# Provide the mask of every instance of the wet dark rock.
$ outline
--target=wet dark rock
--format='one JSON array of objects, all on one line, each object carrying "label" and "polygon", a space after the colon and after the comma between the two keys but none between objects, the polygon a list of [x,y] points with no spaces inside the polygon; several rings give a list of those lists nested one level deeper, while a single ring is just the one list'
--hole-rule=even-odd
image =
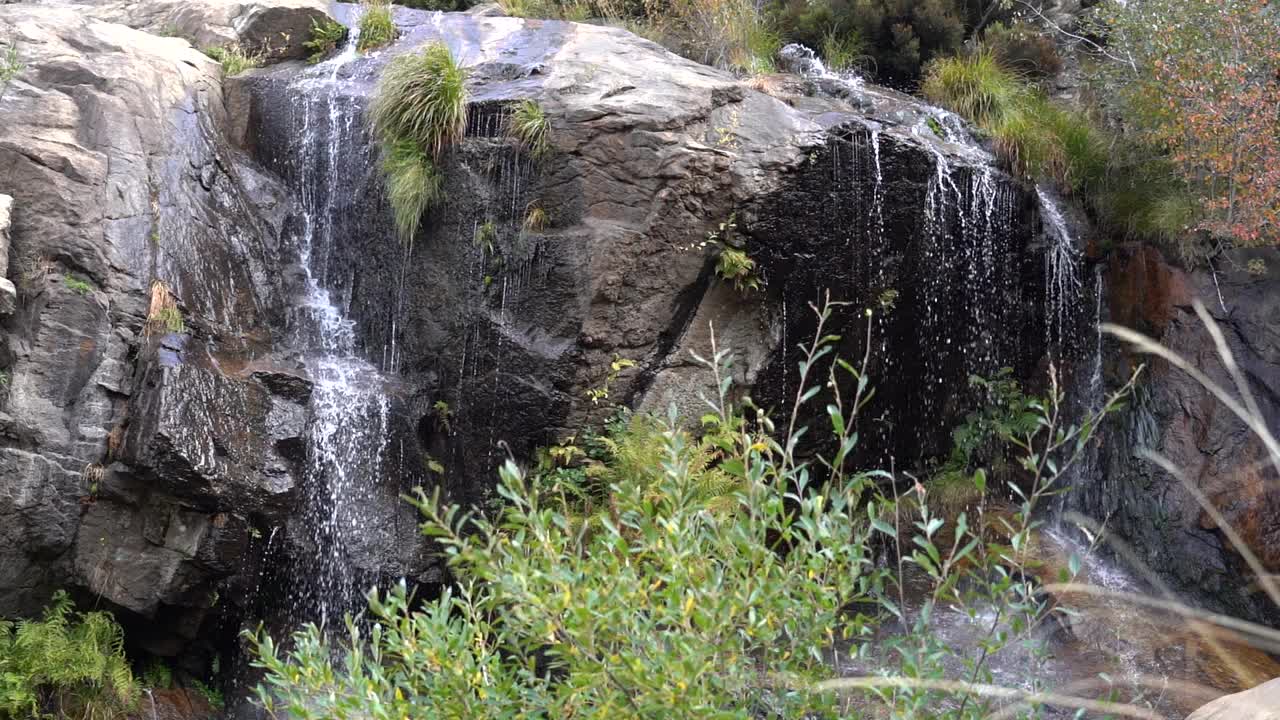
[{"label": "wet dark rock", "polygon": [[[1138,559],[1180,591],[1217,610],[1262,621],[1277,621],[1276,611],[1221,528],[1180,481],[1137,455],[1144,447],[1167,457],[1242,537],[1247,548],[1270,574],[1280,572],[1280,480],[1260,440],[1234,415],[1191,377],[1160,360],[1125,353],[1116,353],[1108,369],[1114,381],[1141,361],[1149,367],[1122,421],[1113,424],[1103,445],[1104,466],[1100,482],[1078,490],[1083,507],[1092,517],[1109,518],[1107,526],[1137,552]],[[1229,390],[1235,387],[1206,330],[1191,307],[1197,298],[1220,326],[1268,428],[1280,428],[1280,318],[1280,254],[1273,249],[1235,250],[1216,258],[1217,276],[1206,267],[1187,272],[1150,247],[1123,247],[1109,260],[1109,286],[1112,321],[1145,333],[1186,358],[1214,382]]]}]

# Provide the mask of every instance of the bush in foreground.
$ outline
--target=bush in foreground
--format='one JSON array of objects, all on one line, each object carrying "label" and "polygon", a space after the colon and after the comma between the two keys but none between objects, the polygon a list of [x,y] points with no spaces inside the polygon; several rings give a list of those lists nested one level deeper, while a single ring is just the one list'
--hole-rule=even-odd
[{"label": "bush in foreground", "polygon": [[[967,608],[993,602],[1006,621],[976,641],[990,652],[1023,639],[1053,608],[1036,592],[1027,551],[1036,525],[1030,515],[1080,453],[1101,415],[1067,427],[1053,402],[1031,404],[1040,420],[1024,434],[1012,427],[1004,439],[1022,452],[1023,477],[1007,489],[1015,499],[1002,542],[986,542],[962,512],[951,525],[930,511],[927,493],[883,497],[880,485],[897,486],[888,472],[847,472],[846,460],[857,443],[857,413],[871,393],[864,375],[850,364],[828,358],[836,338],[824,335],[820,332],[800,366],[802,392],[785,426],[745,421],[728,401],[731,374],[723,352],[709,362],[719,391],[703,421],[715,452],[697,447],[672,414],[658,431],[647,421],[621,433],[599,458],[608,472],[574,473],[555,468],[529,476],[509,461],[500,472],[504,507],[491,518],[422,497],[426,532],[442,544],[458,581],[454,588],[416,610],[404,587],[369,594],[369,622],[350,621],[340,657],[318,627],[299,632],[286,653],[264,634],[253,637],[266,678],[259,696],[270,712],[308,719],[433,717],[446,718],[837,718],[874,703],[904,717],[986,718],[994,706],[980,691],[993,679],[983,657],[967,665],[964,677],[946,681],[943,660],[960,650],[945,647],[929,629],[934,607],[957,603]],[[799,410],[825,387],[848,387],[826,406],[836,454],[812,463],[797,458]],[[852,655],[860,664],[880,663],[887,674],[840,679],[837,664]],[[904,602],[904,565],[928,586],[925,598]],[[873,552],[896,546],[897,570],[873,563]],[[895,637],[870,637],[884,619],[895,619],[901,629]],[[608,483],[584,503],[582,481],[593,476]],[[708,461],[731,482],[707,482]],[[979,471],[969,479],[982,490],[986,478]],[[1003,697],[1030,697],[1030,691],[1010,690]]]}]

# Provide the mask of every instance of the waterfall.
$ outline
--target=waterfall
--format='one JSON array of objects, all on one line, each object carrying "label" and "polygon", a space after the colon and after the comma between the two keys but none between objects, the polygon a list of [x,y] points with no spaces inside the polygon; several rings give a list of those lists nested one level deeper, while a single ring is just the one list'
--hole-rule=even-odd
[{"label": "waterfall", "polygon": [[1082,272],[1083,254],[1071,232],[1056,198],[1042,187],[1036,186],[1041,219],[1049,244],[1045,251],[1046,345],[1052,351],[1057,348],[1060,354],[1070,335],[1080,311],[1083,298],[1083,283]]},{"label": "waterfall", "polygon": [[[286,611],[295,621],[331,622],[356,607],[368,581],[360,559],[374,556],[370,548],[385,543],[390,530],[371,499],[371,491],[385,478],[389,431],[389,402],[379,370],[362,356],[354,322],[349,316],[351,277],[339,249],[358,233],[368,231],[351,221],[351,179],[369,165],[368,140],[358,101],[342,91],[341,71],[354,57],[358,31],[353,31],[339,55],[304,72],[288,86],[290,135],[285,155],[291,170],[284,175],[301,204],[302,224],[298,246],[303,279],[300,299],[288,314],[288,339],[306,367],[312,381],[301,506],[289,528],[292,542],[306,549],[296,552]],[[395,349],[387,365],[395,364]]]}]

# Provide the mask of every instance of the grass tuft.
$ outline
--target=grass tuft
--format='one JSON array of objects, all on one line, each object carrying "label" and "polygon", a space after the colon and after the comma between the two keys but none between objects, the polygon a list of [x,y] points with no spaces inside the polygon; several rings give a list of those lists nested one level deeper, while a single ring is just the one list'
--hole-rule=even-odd
[{"label": "grass tuft", "polygon": [[530,205],[527,210],[521,227],[528,232],[539,232],[547,228],[550,224],[550,218],[544,209],[537,205]]},{"label": "grass tuft", "polygon": [[418,53],[402,55],[394,59],[384,71],[370,110],[374,131],[380,141],[392,144],[404,140],[417,143],[434,158],[438,158],[446,147],[462,138],[466,124],[466,71],[456,62],[447,46],[442,43],[433,43]]},{"label": "grass tuft", "polygon": [[1017,77],[1001,68],[993,54],[983,49],[972,54],[945,58],[932,64],[921,86],[921,91],[929,100],[945,106],[981,127],[990,128],[1008,120],[1010,115],[1022,104],[1024,95],[1027,91]]},{"label": "grass tuft", "polygon": [[394,23],[391,5],[388,0],[365,0],[362,4],[362,12],[359,25],[359,39],[356,48],[361,52],[365,52],[383,47],[394,41],[397,35],[397,31]]},{"label": "grass tuft", "polygon": [[408,140],[401,140],[385,148],[382,169],[386,176],[388,198],[392,207],[397,231],[402,239],[409,243],[416,234],[422,217],[428,208],[443,197],[443,179],[431,157],[418,144]]},{"label": "grass tuft", "polygon": [[535,100],[527,99],[519,103],[508,118],[508,134],[519,140],[522,148],[535,158],[543,157],[550,150],[549,133],[549,121],[540,105]]},{"label": "grass tuft", "polygon": [[251,53],[236,44],[219,47],[210,47],[203,50],[204,54],[221,64],[224,75],[229,76],[237,75],[249,69],[262,66],[262,57],[257,54]]},{"label": "grass tuft", "polygon": [[175,296],[165,282],[157,280],[152,283],[150,301],[145,330],[145,334],[149,335],[154,332],[161,331],[172,333],[185,333],[185,324]]},{"label": "grass tuft", "polygon": [[411,243],[426,210],[444,197],[438,161],[447,147],[462,138],[466,125],[466,71],[456,62],[447,46],[442,43],[433,43],[420,52],[396,57],[384,71],[369,112],[375,136],[380,142],[384,158],[382,168],[386,178],[388,197],[394,212],[397,229],[404,242]]},{"label": "grass tuft", "polygon": [[313,18],[309,39],[304,43],[304,47],[311,52],[307,61],[312,64],[318,63],[337,49],[346,37],[348,31],[346,27],[332,18],[326,17],[322,20]]}]

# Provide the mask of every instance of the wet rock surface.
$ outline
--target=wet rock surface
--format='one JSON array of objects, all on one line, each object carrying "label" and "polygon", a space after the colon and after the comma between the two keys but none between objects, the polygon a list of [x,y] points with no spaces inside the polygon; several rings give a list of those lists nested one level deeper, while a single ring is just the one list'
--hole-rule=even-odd
[{"label": "wet rock surface", "polygon": [[1275,679],[1249,690],[1220,698],[1209,703],[1188,716],[1186,720],[1280,720],[1280,679]]},{"label": "wet rock surface", "polygon": [[[1280,480],[1260,439],[1235,415],[1192,377],[1161,360],[1118,353],[1108,369],[1117,377],[1138,362],[1148,363],[1148,371],[1122,421],[1115,422],[1103,447],[1104,463],[1101,482],[1081,490],[1080,502],[1093,518],[1110,518],[1107,526],[1133,549],[1138,559],[1177,589],[1190,594],[1210,608],[1257,620],[1275,622],[1277,610],[1265,596],[1239,551],[1183,482],[1138,456],[1143,447],[1160,453],[1182,471],[1185,480],[1239,533],[1246,547],[1269,573],[1280,572]],[[1240,397],[1210,335],[1194,312],[1193,302],[1199,300],[1219,327],[1256,403],[1263,424],[1274,433],[1280,421],[1280,281],[1272,268],[1280,267],[1280,254],[1273,249],[1235,250],[1216,259],[1217,276],[1206,267],[1189,272],[1168,261],[1153,247],[1128,247],[1116,252],[1109,266],[1111,321],[1146,333],[1188,360],[1213,382]]]}]

